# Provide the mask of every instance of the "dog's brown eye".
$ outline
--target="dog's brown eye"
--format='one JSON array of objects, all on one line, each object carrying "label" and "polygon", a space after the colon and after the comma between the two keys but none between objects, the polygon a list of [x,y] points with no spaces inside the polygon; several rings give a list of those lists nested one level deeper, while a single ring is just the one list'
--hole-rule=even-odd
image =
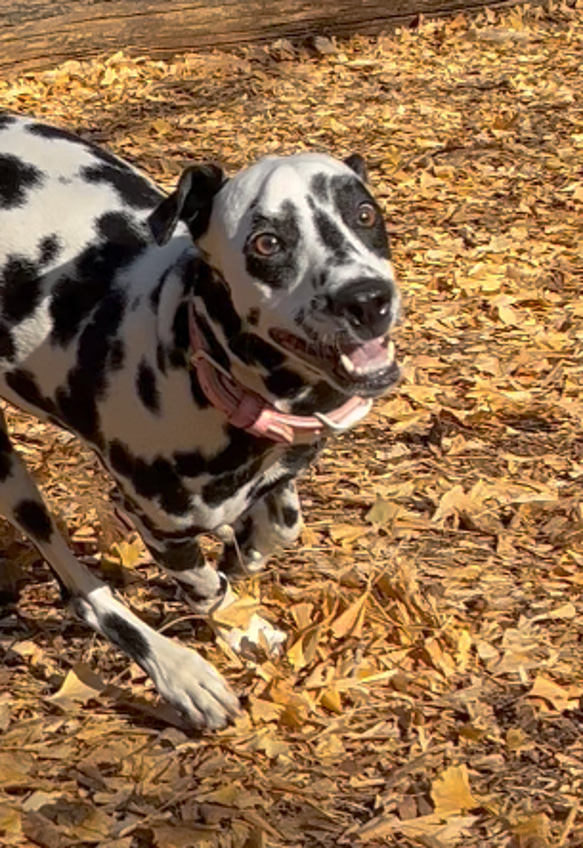
[{"label": "dog's brown eye", "polygon": [[378,216],[377,210],[375,208],[371,203],[365,202],[358,207],[358,224],[366,228],[371,228],[376,224]]},{"label": "dog's brown eye", "polygon": [[278,237],[270,233],[265,233],[257,236],[253,239],[252,244],[254,251],[260,255],[268,257],[277,254],[281,249],[281,243]]}]

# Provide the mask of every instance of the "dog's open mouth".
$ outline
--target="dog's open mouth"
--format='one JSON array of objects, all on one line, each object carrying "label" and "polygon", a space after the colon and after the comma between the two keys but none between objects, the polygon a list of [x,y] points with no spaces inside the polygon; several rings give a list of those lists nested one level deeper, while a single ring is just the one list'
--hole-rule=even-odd
[{"label": "dog's open mouth", "polygon": [[338,339],[334,345],[313,343],[304,340],[284,329],[273,328],[269,331],[273,340],[281,347],[315,369],[319,373],[325,372],[334,378],[336,383],[343,389],[349,389],[351,393],[361,393],[367,395],[379,394],[395,384],[399,376],[399,367],[395,359],[395,347],[393,341],[387,336],[360,342],[350,339]]}]

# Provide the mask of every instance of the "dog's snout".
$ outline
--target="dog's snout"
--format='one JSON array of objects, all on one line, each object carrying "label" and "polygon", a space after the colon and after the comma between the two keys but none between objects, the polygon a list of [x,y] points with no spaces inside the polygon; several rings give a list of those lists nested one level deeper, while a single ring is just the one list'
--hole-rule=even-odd
[{"label": "dog's snout", "polygon": [[365,340],[376,338],[386,333],[392,322],[393,291],[386,281],[379,279],[359,280],[351,283],[343,288],[332,297],[331,304],[332,312],[338,317],[344,318],[350,325],[353,331],[360,339]]}]

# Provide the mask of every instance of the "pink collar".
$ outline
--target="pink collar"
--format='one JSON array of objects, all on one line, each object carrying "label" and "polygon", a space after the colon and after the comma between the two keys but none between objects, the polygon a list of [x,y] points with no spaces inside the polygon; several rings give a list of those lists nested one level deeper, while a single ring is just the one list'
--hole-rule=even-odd
[{"label": "pink collar", "polygon": [[336,432],[343,431],[355,425],[369,412],[372,400],[355,396],[339,407],[325,414],[316,413],[312,416],[300,416],[280,412],[256,393],[240,384],[211,357],[197,323],[192,303],[189,310],[189,323],[190,343],[192,352],[190,361],[196,371],[199,383],[206,397],[212,405],[226,415],[229,423],[254,435],[268,438],[276,442],[291,444],[309,442],[331,431]]}]

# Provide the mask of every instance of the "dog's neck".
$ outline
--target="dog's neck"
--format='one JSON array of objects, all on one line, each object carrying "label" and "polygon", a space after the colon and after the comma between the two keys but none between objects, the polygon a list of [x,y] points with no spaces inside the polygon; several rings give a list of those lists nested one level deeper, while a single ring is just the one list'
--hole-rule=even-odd
[{"label": "dog's neck", "polygon": [[341,432],[357,424],[370,410],[371,401],[357,396],[350,398],[326,414],[317,411],[312,415],[296,415],[278,410],[274,405],[236,380],[221,364],[214,359],[199,325],[199,320],[192,301],[189,308],[190,363],[195,370],[199,384],[209,402],[226,415],[229,423],[254,435],[287,444],[304,443],[314,441],[329,433]]}]

